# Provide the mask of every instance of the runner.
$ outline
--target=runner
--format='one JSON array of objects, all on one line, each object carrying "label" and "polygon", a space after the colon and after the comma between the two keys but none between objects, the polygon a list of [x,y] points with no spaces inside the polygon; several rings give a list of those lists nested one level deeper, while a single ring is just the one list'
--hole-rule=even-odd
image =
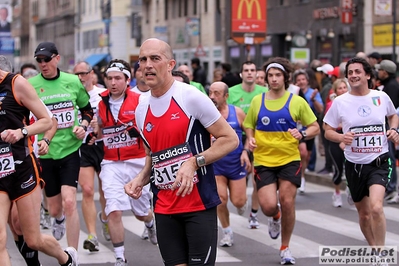
[{"label": "runner", "polygon": [[[57,66],[61,58],[54,43],[48,42],[43,42],[38,45],[35,51],[35,58],[42,73],[28,80],[35,89],[40,98],[58,121],[58,124],[48,131],[38,136],[39,141],[38,145],[52,145],[48,153],[40,157],[43,173],[43,178],[46,183],[45,190],[48,201],[48,207],[51,216],[55,218],[53,223],[52,230],[53,235],[58,241],[62,238],[66,231],[68,245],[78,248],[80,228],[78,213],[76,203],[76,190],[78,181],[80,161],[79,150],[86,132],[88,126],[93,116],[93,112],[89,100],[88,94],[78,78],[74,75],[60,71]],[[79,108],[81,115],[83,121],[79,124],[77,110]]]},{"label": "runner", "polygon": [[104,139],[104,158],[101,164],[102,169],[100,176],[102,183],[102,187],[106,201],[105,213],[108,217],[109,230],[114,250],[116,261],[114,266],[123,266],[128,264],[125,258],[124,235],[124,229],[122,219],[122,213],[126,210],[131,210],[138,220],[143,221],[148,229],[149,239],[156,246],[157,240],[154,220],[150,205],[150,197],[149,186],[144,187],[143,196],[138,200],[132,199],[125,194],[123,186],[133,179],[143,167],[145,162],[145,157],[144,144],[138,137],[138,132],[134,130],[136,126],[135,111],[140,95],[131,91],[128,87],[130,80],[131,69],[129,64],[123,60],[113,59],[110,62],[106,70],[106,82],[108,90],[101,95],[102,99],[98,106],[98,114],[99,138]]},{"label": "runner", "polygon": [[[281,245],[280,250],[281,264],[295,264],[295,259],[290,252],[289,245],[295,222],[295,201],[297,188],[301,183],[301,173],[300,156],[298,148],[299,140],[315,137],[320,131],[315,116],[306,101],[302,98],[287,91],[289,84],[289,78],[291,71],[291,65],[288,59],[277,57],[269,59],[265,66],[265,70],[269,91],[254,97],[244,122],[245,131],[247,135],[249,148],[254,150],[255,179],[259,203],[264,214],[269,217],[269,234],[272,239],[277,239],[281,231]],[[298,131],[297,126],[298,121],[308,128],[303,131]]]},{"label": "runner", "polygon": [[[158,39],[147,39],[142,45],[139,54],[140,66],[144,72],[145,82],[151,89],[151,96],[143,98],[136,110],[137,124],[146,144],[146,163],[143,169],[125,188],[126,193],[134,198],[139,198],[142,194],[143,187],[150,182],[151,171],[155,172],[151,184],[154,195],[154,211],[156,218],[159,247],[165,265],[214,265],[216,258],[217,232],[217,218],[216,207],[220,202],[211,163],[221,158],[236,148],[238,144],[237,135],[220,114],[210,99],[205,95],[192,86],[174,80],[171,73],[176,63],[171,47],[166,43]],[[216,139],[211,146],[211,133]]]},{"label": "runner", "polygon": [[223,237],[219,244],[220,246],[229,247],[234,244],[233,232],[230,226],[229,211],[227,207],[228,195],[233,204],[237,209],[238,215],[243,215],[247,207],[246,184],[246,173],[251,171],[251,164],[249,160],[248,148],[244,149],[242,141],[242,123],[245,117],[244,112],[237,107],[227,104],[228,92],[228,88],[226,84],[222,82],[213,82],[209,89],[209,96],[221,114],[236,132],[240,141],[239,145],[235,150],[213,164],[214,170],[216,177],[218,192],[222,202],[217,208],[218,217],[223,230]]}]

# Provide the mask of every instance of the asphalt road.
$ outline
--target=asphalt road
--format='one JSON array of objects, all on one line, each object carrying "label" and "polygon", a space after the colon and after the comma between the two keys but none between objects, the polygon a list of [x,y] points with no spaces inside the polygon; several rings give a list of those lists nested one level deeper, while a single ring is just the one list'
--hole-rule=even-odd
[{"label": "asphalt road", "polygon": [[[332,188],[327,186],[308,182],[306,193],[302,195],[297,194],[296,207],[296,222],[294,232],[291,239],[290,248],[296,260],[296,265],[310,266],[319,265],[318,250],[321,245],[351,245],[358,246],[367,244],[358,226],[358,218],[356,210],[346,202],[346,195],[343,195],[344,203],[342,208],[334,208],[331,203]],[[280,265],[279,250],[281,239],[273,240],[268,236],[267,217],[262,214],[258,215],[262,226],[258,229],[247,229],[247,219],[249,215],[249,210],[242,216],[237,215],[234,206],[230,205],[231,215],[231,225],[233,229],[235,243],[231,248],[218,247],[217,265],[221,266],[250,265]],[[136,220],[131,213],[126,212],[123,218],[125,230],[125,245],[126,255],[129,265],[135,265],[152,266],[163,265],[159,252],[158,247],[145,240],[141,240],[140,236],[144,227],[143,223]],[[82,243],[88,235],[81,215],[81,225],[79,255],[80,265],[107,266],[114,265],[114,258],[112,245],[101,237],[100,223],[96,224],[101,244],[99,253],[90,253],[82,248]],[[387,229],[386,244],[399,246],[399,228],[398,224],[399,214],[399,205],[388,205],[384,207],[387,220]],[[25,265],[10,236],[7,242],[7,247],[12,260],[12,265],[17,266]],[[40,259],[43,266],[51,265],[58,265],[55,260],[40,253]],[[61,246],[66,247],[66,241],[65,236],[60,242]],[[252,188],[248,188],[247,192],[250,198]],[[43,233],[51,234],[51,230],[43,230]],[[78,202],[80,210],[80,193]],[[221,238],[221,229],[218,234]]]}]

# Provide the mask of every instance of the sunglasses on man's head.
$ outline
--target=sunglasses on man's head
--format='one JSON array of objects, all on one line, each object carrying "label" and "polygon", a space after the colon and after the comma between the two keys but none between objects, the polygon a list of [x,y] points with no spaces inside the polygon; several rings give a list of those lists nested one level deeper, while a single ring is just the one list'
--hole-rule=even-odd
[{"label": "sunglasses on man's head", "polygon": [[38,63],[42,63],[43,62],[47,63],[51,61],[56,55],[52,55],[51,57],[38,58],[38,57],[35,58]]},{"label": "sunglasses on man's head", "polygon": [[126,67],[127,66],[125,66],[121,63],[112,63],[109,67],[109,68],[113,68],[114,67],[118,68],[122,71],[123,69],[128,70]]}]

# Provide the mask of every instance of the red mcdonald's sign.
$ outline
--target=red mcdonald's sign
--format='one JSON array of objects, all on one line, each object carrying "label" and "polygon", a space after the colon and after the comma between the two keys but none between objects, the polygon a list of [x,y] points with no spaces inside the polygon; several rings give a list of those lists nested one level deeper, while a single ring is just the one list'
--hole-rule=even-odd
[{"label": "red mcdonald's sign", "polygon": [[267,0],[231,0],[231,36],[236,42],[240,43],[244,43],[244,34],[250,34],[254,39],[254,43],[259,43],[263,41],[266,36],[267,14]]}]

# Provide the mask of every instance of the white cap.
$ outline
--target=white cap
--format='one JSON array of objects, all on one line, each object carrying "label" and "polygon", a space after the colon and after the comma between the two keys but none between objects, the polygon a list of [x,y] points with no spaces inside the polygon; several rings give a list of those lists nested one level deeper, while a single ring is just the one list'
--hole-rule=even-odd
[{"label": "white cap", "polygon": [[317,69],[317,71],[325,73],[327,75],[329,74],[327,73],[334,70],[334,67],[330,64],[325,64],[320,67],[317,67],[316,71]]}]

